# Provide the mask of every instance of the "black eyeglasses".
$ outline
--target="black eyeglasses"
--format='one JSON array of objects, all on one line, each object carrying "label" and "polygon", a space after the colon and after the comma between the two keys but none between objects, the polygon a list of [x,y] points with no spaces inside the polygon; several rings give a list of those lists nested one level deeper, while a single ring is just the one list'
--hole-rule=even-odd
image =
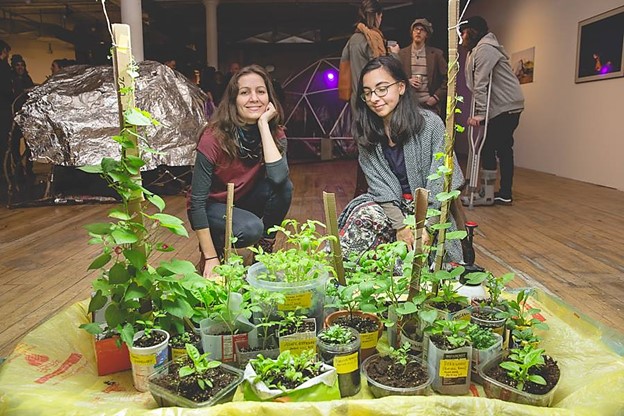
[{"label": "black eyeglasses", "polygon": [[370,90],[365,90],[360,96],[361,99],[366,102],[367,101],[371,98],[374,92],[376,96],[380,98],[386,96],[390,87],[402,81],[395,81],[395,82],[384,86],[380,86],[374,89]]}]

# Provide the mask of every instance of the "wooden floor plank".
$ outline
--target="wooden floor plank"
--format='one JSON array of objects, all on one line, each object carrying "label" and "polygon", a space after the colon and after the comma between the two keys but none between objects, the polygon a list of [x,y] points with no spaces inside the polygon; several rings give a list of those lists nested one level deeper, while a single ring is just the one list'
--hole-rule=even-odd
[{"label": "wooden floor plank", "polygon": [[[496,274],[514,271],[519,275],[512,287],[537,285],[558,296],[592,318],[624,332],[624,260],[621,252],[624,247],[624,192],[518,168],[514,180],[514,206],[479,207],[465,212],[468,218],[479,223],[475,239],[477,263]],[[106,214],[112,206],[108,204],[7,209],[0,207],[0,356],[6,356],[20,338],[54,314],[77,301],[87,298],[91,290],[90,283],[96,274],[87,272],[87,267],[97,253],[98,247],[87,245],[88,237],[83,224],[107,221]],[[288,217],[303,221],[309,218],[325,221],[322,199],[322,191],[335,192],[338,211],[342,210],[352,196],[355,185],[355,161],[334,161],[330,162],[291,165],[291,176],[294,186],[294,198]],[[187,223],[190,238],[162,235],[177,251],[170,253],[155,253],[154,260],[159,261],[175,257],[196,262],[198,258],[197,242]],[[166,212],[186,220],[186,202],[183,196],[164,197],[168,204]]]}]

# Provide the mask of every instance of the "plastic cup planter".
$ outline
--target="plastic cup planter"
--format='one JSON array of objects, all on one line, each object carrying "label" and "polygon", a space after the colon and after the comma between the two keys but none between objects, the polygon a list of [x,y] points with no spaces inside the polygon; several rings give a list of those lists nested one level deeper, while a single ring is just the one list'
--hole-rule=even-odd
[{"label": "plastic cup planter", "polygon": [[472,373],[471,377],[473,382],[481,384],[484,382],[481,376],[478,371],[479,366],[484,363],[490,360],[497,355],[501,353],[502,349],[503,337],[499,334],[493,333],[497,340],[495,344],[488,348],[483,350],[477,349],[473,346],[472,351],[472,364],[471,368]]},{"label": "plastic cup planter", "polygon": [[256,263],[249,268],[247,276],[247,281],[252,287],[266,290],[270,292],[279,292],[285,295],[285,303],[279,306],[279,310],[284,311],[293,311],[300,307],[299,311],[304,315],[315,318],[317,328],[321,328],[323,323],[324,310],[325,290],[329,276],[327,272],[313,279],[296,282],[273,281],[264,279],[260,276],[267,271],[266,267],[261,263]]},{"label": "plastic cup planter", "polygon": [[[338,375],[338,384],[341,397],[349,397],[358,393],[361,388],[360,361],[359,357],[360,351],[360,335],[354,328],[344,327],[350,332],[355,339],[347,344],[338,344],[325,342],[319,337],[317,337],[317,344],[319,356],[324,363],[334,367]],[[327,328],[319,332],[319,336],[327,330]]]},{"label": "plastic cup planter", "polygon": [[[166,331],[158,329],[153,329],[152,332],[158,332],[166,335],[166,339],[157,345],[149,347],[129,347],[130,359],[132,367],[133,382],[136,389],[141,392],[148,392],[148,377],[157,370],[166,364],[168,357],[168,347],[169,335]],[[133,339],[136,340],[143,336],[144,331],[140,331],[135,334]]]},{"label": "plastic cup planter", "polygon": [[157,403],[159,407],[173,407],[196,408],[207,407],[231,401],[239,384],[243,381],[243,371],[225,364],[222,364],[218,367],[225,372],[235,376],[232,382],[219,391],[208,400],[201,402],[196,402],[180,395],[156,383],[155,380],[169,374],[175,368],[177,371],[178,365],[174,362],[170,362],[153,373],[148,379],[148,387],[150,392]]},{"label": "plastic cup planter", "polygon": [[555,386],[548,392],[544,394],[533,394],[522,391],[494,379],[486,374],[491,367],[498,366],[504,360],[509,351],[505,351],[498,354],[488,361],[481,364],[478,369],[478,373],[482,379],[483,390],[488,398],[493,398],[520,404],[526,404],[536,406],[546,407],[550,406],[553,400],[555,392],[559,384],[561,377]]},{"label": "plastic cup planter", "polygon": [[429,338],[427,362],[434,370],[434,378],[432,384],[433,389],[440,394],[461,395],[468,394],[471,382],[471,371],[472,349],[470,345],[450,350],[439,349]]},{"label": "plastic cup planter", "polygon": [[375,354],[363,361],[362,368],[362,373],[367,381],[368,386],[372,394],[375,398],[379,398],[389,396],[423,396],[429,394],[430,386],[434,377],[434,370],[420,359],[413,357],[414,363],[424,369],[427,373],[428,377],[426,381],[418,386],[410,387],[399,387],[389,386],[373,379],[369,373],[369,367],[384,356],[379,354]]},{"label": "plastic cup planter", "polygon": [[[383,325],[380,320],[376,315],[359,311],[352,311],[353,315],[373,321],[377,324],[379,329],[377,331],[365,333],[360,332],[360,362],[363,362],[367,358],[377,352],[376,348],[377,344],[383,333]],[[343,317],[348,318],[351,312],[342,310],[341,311],[337,311],[330,314],[325,318],[325,327],[328,327],[335,323],[336,320]]]},{"label": "plastic cup planter", "polygon": [[491,329],[495,333],[504,336],[505,332],[505,326],[506,318],[497,318],[487,319],[478,315],[481,311],[485,314],[490,314],[493,316],[502,311],[499,309],[488,306],[481,307],[479,306],[473,306],[470,319],[472,323],[477,325],[482,328]]}]

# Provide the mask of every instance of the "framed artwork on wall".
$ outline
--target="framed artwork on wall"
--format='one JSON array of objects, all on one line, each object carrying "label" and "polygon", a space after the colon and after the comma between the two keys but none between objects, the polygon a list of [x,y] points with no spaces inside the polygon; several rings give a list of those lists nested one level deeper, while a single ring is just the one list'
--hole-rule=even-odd
[{"label": "framed artwork on wall", "polygon": [[533,82],[534,73],[535,47],[531,47],[533,48],[526,49],[522,51],[513,53],[511,57],[511,63],[512,69],[521,84],[529,83]]},{"label": "framed artwork on wall", "polygon": [[578,27],[577,53],[575,81],[576,83],[614,78],[624,76],[624,5],[617,8],[579,22]]}]

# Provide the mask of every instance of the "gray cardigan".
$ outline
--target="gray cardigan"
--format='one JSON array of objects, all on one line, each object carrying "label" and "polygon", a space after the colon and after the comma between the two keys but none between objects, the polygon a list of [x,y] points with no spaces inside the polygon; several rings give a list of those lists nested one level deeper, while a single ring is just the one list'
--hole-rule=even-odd
[{"label": "gray cardigan", "polygon": [[[410,189],[414,192],[417,187],[429,189],[429,207],[439,209],[441,205],[435,196],[443,190],[443,179],[431,180],[427,178],[430,174],[437,172],[437,168],[443,164],[443,159],[436,160],[434,154],[444,152],[444,139],[445,129],[440,117],[429,111],[422,111],[425,118],[425,123],[422,131],[404,144],[404,155]],[[339,227],[343,226],[351,212],[361,203],[373,201],[381,205],[390,217],[394,214],[388,211],[389,206],[398,209],[402,196],[401,185],[384,156],[381,144],[377,144],[371,149],[359,147],[359,162],[365,174],[369,186],[368,192],[357,197],[350,202],[340,216],[338,221]],[[451,260],[458,261],[462,260],[461,245],[457,239],[446,244],[447,254]],[[455,167],[452,182],[452,189],[457,189],[463,185],[464,179],[456,157],[454,156]],[[453,220],[453,225],[450,229],[457,229]]]}]

